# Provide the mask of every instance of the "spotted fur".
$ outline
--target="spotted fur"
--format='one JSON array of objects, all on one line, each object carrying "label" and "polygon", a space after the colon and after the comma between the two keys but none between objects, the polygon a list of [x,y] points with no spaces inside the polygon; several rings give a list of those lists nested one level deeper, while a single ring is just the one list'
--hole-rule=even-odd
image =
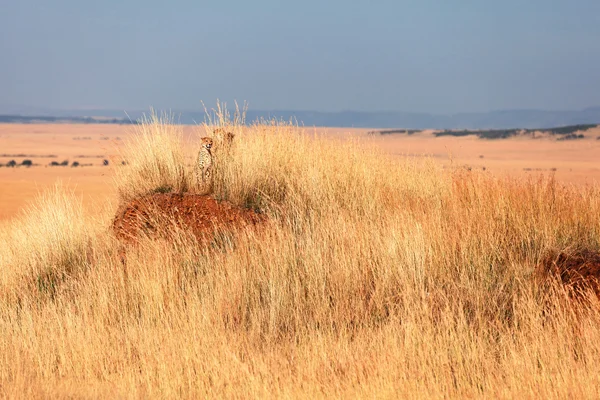
[{"label": "spotted fur", "polygon": [[223,150],[228,153],[232,146],[235,135],[231,132],[223,128],[216,128],[213,132],[215,138],[217,142],[218,146],[217,146],[219,151]]},{"label": "spotted fur", "polygon": [[201,148],[198,154],[195,170],[196,184],[201,193],[207,194],[212,191],[212,171],[213,159],[211,151],[213,144],[213,139],[209,137],[203,137],[201,140]]}]

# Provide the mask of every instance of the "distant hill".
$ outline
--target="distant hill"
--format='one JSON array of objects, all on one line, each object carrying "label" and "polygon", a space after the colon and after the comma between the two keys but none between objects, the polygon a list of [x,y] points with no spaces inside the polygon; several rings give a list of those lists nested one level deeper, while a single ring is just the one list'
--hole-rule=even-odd
[{"label": "distant hill", "polygon": [[[462,113],[450,115],[443,115],[424,113],[412,113],[395,111],[383,112],[368,112],[352,111],[330,112],[282,110],[265,111],[248,109],[246,121],[252,122],[258,119],[282,119],[287,121],[292,119],[305,126],[326,126],[372,128],[439,129],[543,129],[564,126],[600,123],[600,107],[593,107],[582,110],[572,111],[515,110],[494,111],[482,113]],[[55,110],[0,106],[0,114],[11,114],[23,117],[30,116],[62,118],[91,118],[103,122],[97,117],[114,118],[125,121],[134,121],[149,111],[137,110]],[[200,111],[191,111],[171,110],[177,122],[184,124],[196,124],[204,121],[205,113]]]},{"label": "distant hill", "polygon": [[89,124],[91,123],[96,124],[134,124],[135,122],[128,119],[104,117],[70,117],[48,116],[33,116],[11,115],[0,115],[0,123],[21,123],[25,124],[30,123],[80,123]]}]

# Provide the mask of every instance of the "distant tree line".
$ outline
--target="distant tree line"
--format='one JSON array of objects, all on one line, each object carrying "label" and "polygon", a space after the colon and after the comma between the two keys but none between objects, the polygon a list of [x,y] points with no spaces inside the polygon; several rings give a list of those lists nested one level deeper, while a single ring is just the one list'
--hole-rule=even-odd
[{"label": "distant tree line", "polygon": [[367,133],[370,134],[374,134],[378,133],[382,135],[395,134],[406,134],[411,135],[418,132],[420,132],[423,130],[413,129],[393,129],[391,130],[371,131]]},{"label": "distant tree line", "polygon": [[[40,164],[34,164],[32,160],[28,159],[24,159],[20,164],[14,159],[9,161],[5,164],[0,163],[0,167],[7,167],[12,168],[20,166],[29,167]],[[53,167],[60,166],[64,167],[69,166],[69,160],[65,160],[61,162],[53,161],[47,165]],[[91,166],[94,164],[89,163],[83,164],[78,161],[74,161],[71,163],[71,167],[77,167]],[[109,166],[109,160],[105,159],[101,162],[103,166]],[[127,163],[124,161],[122,161],[122,165],[125,165]]]},{"label": "distant tree line", "polygon": [[460,136],[475,135],[480,138],[489,139],[502,139],[512,137],[522,133],[531,134],[535,132],[546,132],[555,135],[565,135],[561,140],[578,139],[584,138],[584,134],[575,134],[575,132],[584,131],[597,127],[597,124],[581,124],[575,125],[544,129],[502,129],[480,130],[446,130],[434,133],[435,137],[444,136]]}]

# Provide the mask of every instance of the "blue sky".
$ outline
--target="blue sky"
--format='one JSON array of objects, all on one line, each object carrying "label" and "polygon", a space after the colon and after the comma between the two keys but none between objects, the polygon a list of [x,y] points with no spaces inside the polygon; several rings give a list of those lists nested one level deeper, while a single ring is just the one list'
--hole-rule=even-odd
[{"label": "blue sky", "polygon": [[21,0],[3,3],[0,15],[0,105],[20,105],[55,108],[147,109],[151,107],[201,111],[201,100],[212,106],[217,98],[230,102],[247,100],[253,109],[283,109],[331,111],[348,110],[392,110],[418,112],[447,113],[527,108],[546,109],[576,109],[600,105],[600,0],[517,0],[311,1],[218,1],[207,3],[201,1],[107,0],[98,3],[76,0]]}]

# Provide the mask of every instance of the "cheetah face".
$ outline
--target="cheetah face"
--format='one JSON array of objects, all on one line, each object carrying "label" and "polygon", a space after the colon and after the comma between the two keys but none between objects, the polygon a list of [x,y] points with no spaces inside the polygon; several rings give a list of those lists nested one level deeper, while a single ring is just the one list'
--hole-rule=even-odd
[{"label": "cheetah face", "polygon": [[213,142],[212,138],[208,137],[205,137],[201,138],[201,146],[207,149],[209,151],[213,144]]}]

